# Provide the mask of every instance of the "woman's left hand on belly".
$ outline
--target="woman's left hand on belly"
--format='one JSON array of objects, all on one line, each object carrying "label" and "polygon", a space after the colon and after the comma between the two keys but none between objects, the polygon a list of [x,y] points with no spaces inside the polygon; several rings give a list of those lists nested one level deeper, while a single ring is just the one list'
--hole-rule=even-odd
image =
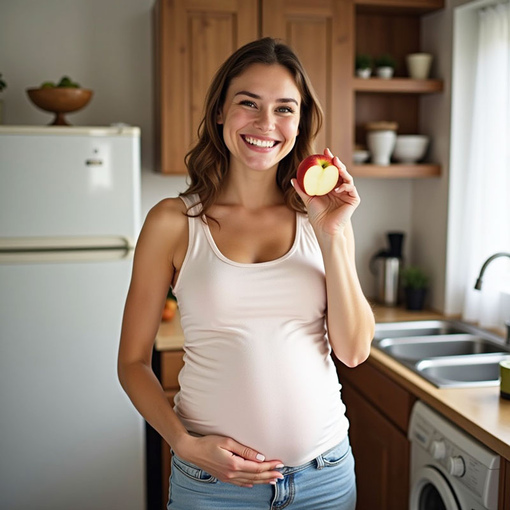
[{"label": "woman's left hand on belly", "polygon": [[214,435],[198,437],[189,435],[176,452],[179,457],[194,464],[221,481],[244,487],[251,487],[255,484],[271,484],[284,477],[276,469],[284,466],[280,460],[265,461],[264,456],[251,448],[240,443],[231,438]]}]

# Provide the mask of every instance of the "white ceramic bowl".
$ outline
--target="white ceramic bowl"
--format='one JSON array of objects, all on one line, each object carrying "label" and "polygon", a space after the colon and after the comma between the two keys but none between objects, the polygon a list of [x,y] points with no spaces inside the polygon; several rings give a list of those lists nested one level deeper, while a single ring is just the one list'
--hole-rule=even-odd
[{"label": "white ceramic bowl", "polygon": [[355,150],[353,154],[353,160],[355,164],[361,164],[368,160],[368,159],[370,155],[368,150]]},{"label": "white ceramic bowl", "polygon": [[396,140],[395,147],[392,155],[395,160],[402,163],[415,163],[421,160],[425,155],[429,142],[429,137],[424,135],[397,135]]}]

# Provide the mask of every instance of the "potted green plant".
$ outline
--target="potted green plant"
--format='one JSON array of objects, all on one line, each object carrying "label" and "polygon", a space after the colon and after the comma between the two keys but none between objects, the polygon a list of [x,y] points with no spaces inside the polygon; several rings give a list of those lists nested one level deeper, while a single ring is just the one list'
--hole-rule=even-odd
[{"label": "potted green plant", "polygon": [[371,55],[365,54],[357,54],[355,61],[355,68],[357,76],[363,78],[369,78],[371,74],[372,70],[372,64],[373,64]]},{"label": "potted green plant", "polygon": [[[2,77],[2,73],[0,73],[0,93],[8,86]],[[3,122],[3,100],[0,96],[0,124],[4,123]]]},{"label": "potted green plant", "polygon": [[402,281],[402,286],[404,290],[406,307],[409,310],[419,310],[423,309],[429,285],[429,278],[426,272],[417,266],[408,266],[403,268],[401,275]]},{"label": "potted green plant", "polygon": [[395,59],[389,54],[383,54],[375,59],[375,64],[377,75],[382,78],[386,78],[387,79],[393,76],[396,63]]}]

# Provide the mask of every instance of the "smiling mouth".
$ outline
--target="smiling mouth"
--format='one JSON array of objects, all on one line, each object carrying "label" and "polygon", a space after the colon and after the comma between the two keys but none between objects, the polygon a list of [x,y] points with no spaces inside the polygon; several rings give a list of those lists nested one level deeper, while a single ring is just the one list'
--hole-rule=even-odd
[{"label": "smiling mouth", "polygon": [[274,140],[262,140],[255,138],[249,136],[243,135],[243,138],[245,142],[251,145],[262,148],[271,148],[275,146],[278,142]]}]

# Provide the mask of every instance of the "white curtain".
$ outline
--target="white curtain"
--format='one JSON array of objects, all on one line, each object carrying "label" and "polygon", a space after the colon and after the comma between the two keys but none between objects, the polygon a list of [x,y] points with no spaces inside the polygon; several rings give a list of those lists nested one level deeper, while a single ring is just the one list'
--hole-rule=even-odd
[{"label": "white curtain", "polygon": [[510,319],[510,301],[505,294],[510,291],[510,259],[504,257],[494,260],[486,270],[481,291],[474,291],[473,287],[484,260],[497,252],[510,252],[510,2],[480,10],[478,15],[479,25],[478,51],[476,57],[476,80],[474,97],[471,142],[466,148],[469,153],[469,164],[466,170],[467,187],[462,247],[467,283],[463,313],[464,320],[476,322],[485,327],[502,326],[504,321]]}]

